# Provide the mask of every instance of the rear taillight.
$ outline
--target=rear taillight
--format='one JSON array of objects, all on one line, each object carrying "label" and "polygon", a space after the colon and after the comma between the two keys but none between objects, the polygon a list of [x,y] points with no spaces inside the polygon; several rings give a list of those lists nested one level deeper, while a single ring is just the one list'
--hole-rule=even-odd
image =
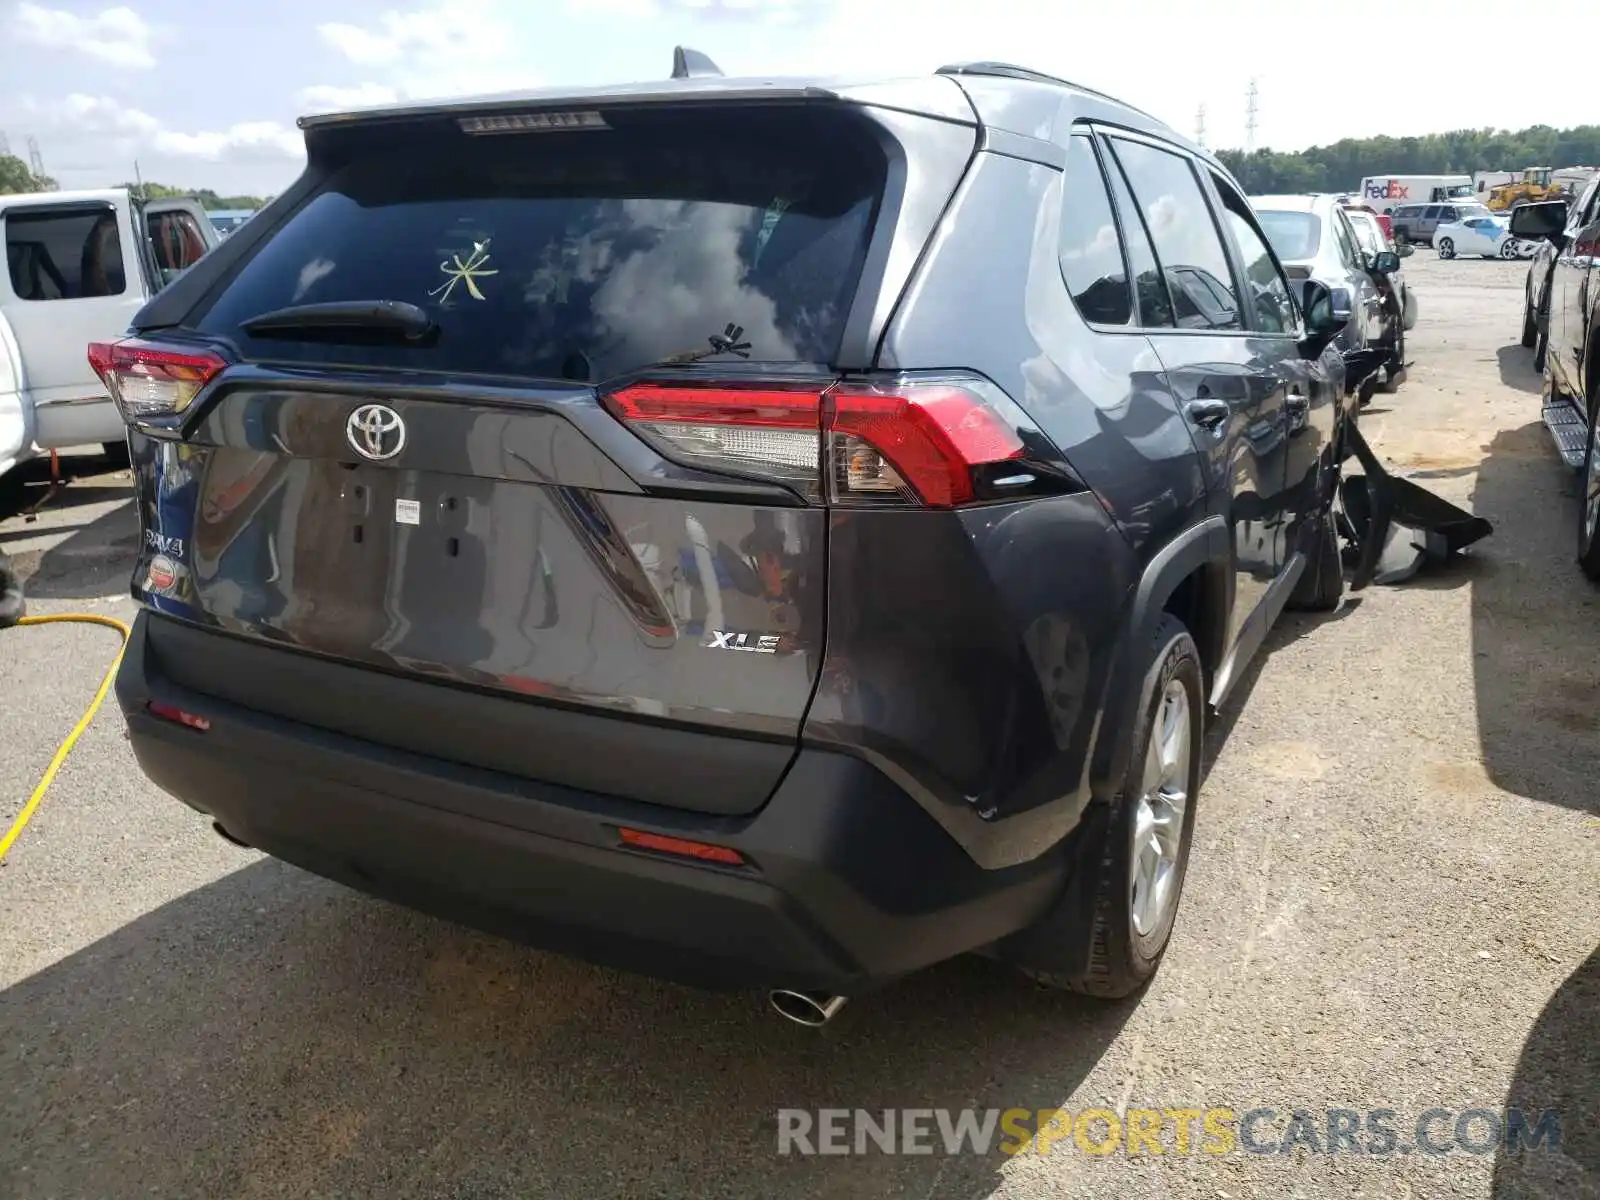
[{"label": "rear taillight", "polygon": [[[837,504],[957,506],[979,499],[979,476],[988,468],[1026,457],[1022,431],[1033,428],[1014,403],[987,380],[897,378],[878,383],[844,382],[799,386],[644,382],[605,397],[611,411],[666,456],[685,465],[758,476],[796,488],[808,497]],[[1036,477],[1025,472],[1006,482],[1026,484]]]},{"label": "rear taillight", "polygon": [[215,353],[163,345],[134,337],[111,343],[91,343],[88,348],[89,363],[103,383],[126,423],[181,414],[210,380],[226,368],[227,363]]}]

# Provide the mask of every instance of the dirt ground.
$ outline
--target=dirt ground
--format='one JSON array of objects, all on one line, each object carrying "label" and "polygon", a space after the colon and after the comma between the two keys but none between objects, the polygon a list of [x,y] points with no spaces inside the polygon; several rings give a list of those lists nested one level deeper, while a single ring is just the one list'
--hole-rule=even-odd
[{"label": "dirt ground", "polygon": [[[820,1034],[777,1020],[757,997],[703,994],[539,954],[357,895],[225,843],[139,776],[113,710],[101,715],[0,875],[0,1197],[241,1197],[882,1197],[1511,1198],[1600,1196],[1600,598],[1571,561],[1576,485],[1546,442],[1530,353],[1519,346],[1522,264],[1437,259],[1422,249],[1404,268],[1421,301],[1410,382],[1363,418],[1370,440],[1397,468],[1493,520],[1497,531],[1454,566],[1351,598],[1332,618],[1289,617],[1213,732],[1187,893],[1165,969],[1141,999],[1111,1006],[1043,991],[989,962],[956,961],[854,1002]],[[1426,1110],[1488,1110],[1558,1111],[1561,1146],[1528,1152],[1235,1153],[1089,1154],[1068,1137],[1045,1154],[778,1156],[779,1108],[968,1108],[986,1109],[1272,1109],[1280,1135],[1290,1110],[1394,1110],[1402,1144]],[[9,820],[90,695],[113,648],[106,630],[56,628],[0,634],[0,819]],[[0,540],[34,571],[34,610],[131,612],[123,594],[136,527],[118,476],[86,476],[33,523],[0,522]]]}]

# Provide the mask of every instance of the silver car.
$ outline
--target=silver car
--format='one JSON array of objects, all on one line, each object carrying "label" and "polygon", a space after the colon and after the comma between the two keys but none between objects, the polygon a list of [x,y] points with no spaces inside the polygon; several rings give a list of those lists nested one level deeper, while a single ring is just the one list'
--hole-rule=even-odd
[{"label": "silver car", "polygon": [[1395,391],[1405,375],[1403,307],[1390,296],[1397,294],[1389,280],[1399,268],[1399,258],[1393,251],[1367,253],[1336,196],[1308,194],[1250,197],[1250,201],[1273,248],[1291,280],[1313,279],[1327,286],[1334,294],[1336,312],[1344,315],[1345,327],[1335,344],[1346,360],[1347,384],[1365,403],[1375,390]]}]

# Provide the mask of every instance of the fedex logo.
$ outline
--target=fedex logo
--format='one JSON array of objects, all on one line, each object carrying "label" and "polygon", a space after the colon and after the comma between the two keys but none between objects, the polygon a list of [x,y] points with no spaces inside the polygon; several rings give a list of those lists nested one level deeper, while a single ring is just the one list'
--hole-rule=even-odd
[{"label": "fedex logo", "polygon": [[1369,183],[1366,188],[1367,198],[1399,200],[1408,199],[1409,187],[1391,179],[1386,184]]}]

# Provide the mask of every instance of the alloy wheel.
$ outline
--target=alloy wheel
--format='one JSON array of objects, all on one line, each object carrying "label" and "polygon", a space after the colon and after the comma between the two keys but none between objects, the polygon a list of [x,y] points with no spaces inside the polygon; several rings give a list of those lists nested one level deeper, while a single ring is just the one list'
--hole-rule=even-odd
[{"label": "alloy wheel", "polygon": [[1451,238],[1442,238],[1438,243],[1437,251],[1440,258],[1449,259],[1454,258],[1454,247]]},{"label": "alloy wheel", "polygon": [[1143,938],[1160,929],[1177,898],[1193,747],[1189,694],[1181,680],[1172,679],[1162,694],[1149,740],[1142,783],[1135,814],[1130,877],[1130,910],[1133,929]]}]

